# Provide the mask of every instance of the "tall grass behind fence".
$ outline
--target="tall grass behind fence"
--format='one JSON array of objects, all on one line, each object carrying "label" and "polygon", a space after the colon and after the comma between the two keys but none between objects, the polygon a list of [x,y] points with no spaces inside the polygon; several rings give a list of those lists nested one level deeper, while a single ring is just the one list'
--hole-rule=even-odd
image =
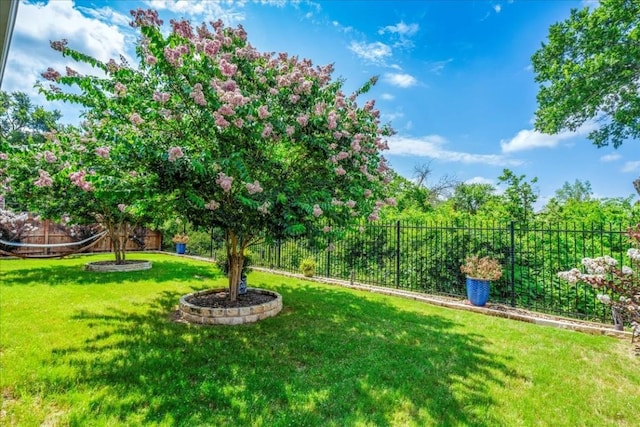
[{"label": "tall grass behind fence", "polygon": [[313,258],[317,264],[317,275],[369,284],[465,298],[465,277],[459,268],[466,257],[474,254],[497,257],[503,265],[503,278],[492,283],[490,301],[533,310],[577,318],[610,322],[610,310],[596,300],[597,291],[586,285],[571,285],[557,278],[557,272],[580,266],[582,258],[608,255],[628,266],[626,227],[610,225],[560,224],[530,223],[426,223],[390,222],[363,225],[359,231],[350,233],[339,241],[325,241],[322,248],[312,245],[304,238],[291,239],[270,245],[265,243],[252,247],[254,265],[298,272],[300,263],[304,258]]}]

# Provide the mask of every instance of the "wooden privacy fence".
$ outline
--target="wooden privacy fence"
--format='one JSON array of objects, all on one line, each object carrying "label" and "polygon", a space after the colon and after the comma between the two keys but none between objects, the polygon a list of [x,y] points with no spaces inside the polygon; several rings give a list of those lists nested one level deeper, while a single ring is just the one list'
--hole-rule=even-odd
[{"label": "wooden privacy fence", "polygon": [[[35,220],[30,220],[32,228],[20,237],[19,242],[25,245],[51,245],[72,243],[81,241],[103,232],[99,226],[66,227],[48,220],[41,221]],[[96,241],[91,240],[83,244],[76,245],[48,247],[26,246],[16,248],[3,245],[0,246],[5,250],[20,256],[61,256],[74,253]],[[162,235],[159,231],[136,227],[130,234],[126,246],[126,251],[160,250],[162,243]],[[96,243],[81,252],[111,252],[111,240],[108,235],[98,239]]]}]

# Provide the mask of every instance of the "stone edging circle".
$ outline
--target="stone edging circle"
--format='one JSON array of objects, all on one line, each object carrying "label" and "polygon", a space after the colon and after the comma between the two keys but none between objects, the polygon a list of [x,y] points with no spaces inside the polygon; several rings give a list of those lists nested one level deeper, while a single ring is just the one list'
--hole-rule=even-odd
[{"label": "stone edging circle", "polygon": [[126,272],[146,270],[151,269],[152,265],[151,261],[143,260],[132,260],[125,263],[126,264],[121,264],[98,262],[91,262],[85,264],[85,271],[108,272]]},{"label": "stone edging circle", "polygon": [[261,304],[249,307],[227,308],[214,308],[197,306],[188,302],[187,297],[196,296],[226,291],[226,289],[211,289],[197,292],[182,296],[179,302],[179,312],[183,320],[190,323],[195,323],[209,325],[235,325],[249,323],[254,323],[260,320],[277,315],[282,310],[282,296],[276,292],[268,290],[255,288],[248,288],[248,290],[262,294],[276,296],[274,300]]}]

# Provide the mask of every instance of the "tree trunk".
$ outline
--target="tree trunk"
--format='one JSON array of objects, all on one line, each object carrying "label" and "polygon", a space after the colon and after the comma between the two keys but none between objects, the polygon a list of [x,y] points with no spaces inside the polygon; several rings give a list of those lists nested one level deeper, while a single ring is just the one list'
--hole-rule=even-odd
[{"label": "tree trunk", "polygon": [[126,251],[127,233],[127,224],[117,224],[109,223],[104,225],[107,227],[108,232],[111,242],[111,248],[114,253],[116,265],[124,264],[126,255],[125,256]]},{"label": "tree trunk", "polygon": [[248,241],[237,236],[233,231],[227,230],[225,234],[225,243],[227,254],[229,286],[229,297],[231,302],[237,300],[239,288],[244,262],[244,251],[247,245]]},{"label": "tree trunk", "polygon": [[235,301],[237,299],[244,261],[244,256],[241,252],[237,254],[233,255],[229,258],[229,296],[231,301]]}]

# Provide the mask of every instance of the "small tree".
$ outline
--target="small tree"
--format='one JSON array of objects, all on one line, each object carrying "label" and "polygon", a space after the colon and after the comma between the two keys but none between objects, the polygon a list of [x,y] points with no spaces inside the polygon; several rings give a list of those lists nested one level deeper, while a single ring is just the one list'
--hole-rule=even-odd
[{"label": "small tree", "polygon": [[38,145],[38,149],[18,151],[7,157],[8,171],[11,178],[11,195],[24,202],[29,211],[38,213],[41,217],[72,224],[85,224],[100,223],[108,232],[117,265],[123,263],[126,257],[126,243],[135,226],[150,219],[148,214],[152,198],[156,203],[155,213],[161,212],[159,200],[149,189],[149,185],[154,180],[130,167],[134,164],[126,144],[102,141],[96,138],[90,127],[79,128],[67,127],[63,132],[47,132],[45,142]]},{"label": "small tree", "polygon": [[59,87],[41,88],[48,98],[81,103],[90,109],[91,119],[100,124],[95,135],[99,141],[122,140],[122,135],[130,135],[131,148],[146,179],[156,180],[151,187],[167,200],[173,200],[175,210],[195,225],[216,226],[225,230],[225,244],[229,262],[229,287],[231,300],[236,299],[245,250],[260,239],[319,233],[330,237],[362,215],[374,221],[384,203],[393,204],[393,199],[383,200],[383,189],[389,168],[379,152],[387,147],[383,137],[391,134],[391,128],[379,124],[379,114],[371,100],[359,107],[356,100],[377,81],[372,79],[349,97],[342,93],[342,80],[331,81],[332,66],[314,67],[311,61],[286,54],[260,53],[251,46],[242,27],[228,28],[220,21],[194,28],[188,21],[171,21],[172,31],[165,37],[161,29],[162,22],[155,11],[135,10],[133,26],[140,28],[141,36],[137,51],[140,61],[138,69],[113,61],[103,63],[68,47],[65,40],[51,44],[64,55],[104,70],[105,77],[83,76],[73,73],[63,76],[51,69],[42,75],[58,84],[77,87],[78,91],[62,91]]},{"label": "small tree", "polygon": [[525,181],[526,175],[517,176],[510,169],[504,169],[502,175],[498,177],[498,184],[508,184],[502,196],[505,201],[505,205],[513,220],[519,221],[526,223],[528,219],[531,219],[534,213],[534,205],[538,198],[537,191],[533,186],[537,181],[536,177],[532,178],[529,182]]},{"label": "small tree", "polygon": [[585,283],[602,292],[598,296],[598,300],[612,308],[614,323],[618,329],[623,329],[623,322],[627,321],[632,325],[634,338],[640,326],[640,223],[627,231],[632,246],[627,252],[631,266],[619,266],[618,261],[609,256],[605,256],[594,258],[583,258],[582,263],[586,271],[584,273],[576,268],[558,273],[559,277],[573,284]]}]

